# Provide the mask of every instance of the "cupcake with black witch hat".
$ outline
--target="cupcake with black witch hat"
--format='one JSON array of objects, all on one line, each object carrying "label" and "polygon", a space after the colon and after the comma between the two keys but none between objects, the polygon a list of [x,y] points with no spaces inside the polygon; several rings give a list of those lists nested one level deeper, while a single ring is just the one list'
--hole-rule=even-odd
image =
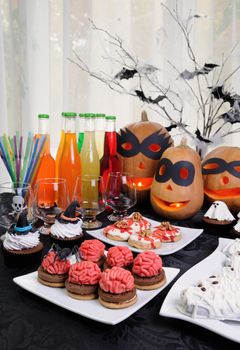
[{"label": "cupcake with black witch hat", "polygon": [[6,233],[2,248],[5,262],[9,266],[19,266],[34,265],[39,264],[42,255],[43,245],[40,241],[39,236],[40,236],[38,231],[34,231],[32,227],[28,222],[26,212],[22,212],[19,217],[16,225],[12,225],[7,233]]},{"label": "cupcake with black witch hat", "polygon": [[50,231],[50,235],[52,242],[57,244],[61,247],[72,247],[81,243],[83,236],[82,227],[81,229],[82,224],[82,220],[76,216],[76,209],[79,205],[78,201],[73,201],[67,208],[65,211],[61,213],[56,217],[55,222],[51,227]]}]

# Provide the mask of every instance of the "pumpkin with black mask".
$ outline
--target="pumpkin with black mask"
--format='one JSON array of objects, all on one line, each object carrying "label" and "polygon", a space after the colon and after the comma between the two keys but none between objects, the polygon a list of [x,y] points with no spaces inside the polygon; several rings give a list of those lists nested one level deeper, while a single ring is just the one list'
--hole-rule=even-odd
[{"label": "pumpkin with black mask", "polygon": [[141,121],[128,125],[117,134],[117,149],[119,158],[121,162],[121,170],[133,176],[135,185],[137,189],[137,194],[138,202],[149,197],[150,190],[154,174],[158,163],[164,150],[173,145],[173,141],[169,133],[161,124],[154,122],[148,121],[147,113],[143,110],[141,117]]},{"label": "pumpkin with black mask", "polygon": [[202,170],[204,182],[204,192],[206,197],[209,202],[220,201],[218,200],[225,202],[230,210],[237,213],[240,209],[240,147],[225,146],[221,146],[213,150],[203,159],[202,166]]},{"label": "pumpkin with black mask", "polygon": [[151,203],[154,211],[164,217],[172,219],[186,219],[191,217],[196,214],[203,204],[204,193],[203,195],[203,181],[201,171],[201,160],[197,152],[186,145],[184,138],[179,146],[169,148],[164,152],[156,170],[155,176],[152,184],[151,193]]}]

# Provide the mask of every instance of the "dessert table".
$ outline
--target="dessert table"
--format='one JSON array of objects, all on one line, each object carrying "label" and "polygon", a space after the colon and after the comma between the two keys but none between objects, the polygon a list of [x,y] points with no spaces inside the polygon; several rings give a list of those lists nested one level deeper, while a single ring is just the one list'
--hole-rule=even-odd
[{"label": "dessert table", "polygon": [[[6,350],[29,349],[33,350],[44,349],[72,350],[77,349],[117,349],[121,350],[132,349],[159,349],[178,350],[191,349],[197,350],[224,349],[239,349],[240,345],[221,336],[190,323],[175,319],[159,316],[159,311],[166,296],[174,281],[146,305],[124,321],[114,326],[96,322],[65,310],[26,291],[18,286],[12,281],[14,277],[34,271],[35,267],[23,268],[9,268],[4,265],[2,253],[0,254],[0,349]],[[203,213],[202,211],[190,220],[171,223],[192,228],[204,228],[203,233],[196,239],[184,248],[174,254],[162,257],[164,266],[179,268],[180,272],[177,278],[191,267],[205,258],[215,250],[218,244],[218,237],[236,238],[229,227],[220,227],[203,224],[202,219]],[[152,210],[150,204],[145,203],[143,207],[133,208],[133,210],[139,210],[146,217],[157,220],[161,219]],[[46,252],[50,246],[50,242],[48,236],[42,236],[41,239],[45,245]],[[105,213],[100,218],[105,225],[109,224]],[[91,238],[86,232],[86,238]]]}]

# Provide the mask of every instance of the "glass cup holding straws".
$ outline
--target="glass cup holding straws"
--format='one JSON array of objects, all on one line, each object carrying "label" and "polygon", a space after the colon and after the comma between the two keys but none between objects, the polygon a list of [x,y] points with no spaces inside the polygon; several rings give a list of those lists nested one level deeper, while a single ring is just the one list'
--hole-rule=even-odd
[{"label": "glass cup holding straws", "polygon": [[33,212],[35,216],[43,221],[44,225],[40,229],[40,233],[45,234],[49,234],[51,225],[55,222],[56,216],[61,212],[65,210],[70,203],[70,200],[68,191],[66,181],[65,179],[58,178],[45,178],[38,181],[35,186],[34,191]]},{"label": "glass cup holding straws", "polygon": [[0,185],[0,226],[5,227],[3,228],[9,229],[12,224],[16,224],[19,216],[21,212],[26,211],[27,215],[28,222],[33,224],[34,218],[32,210],[33,196],[33,192],[30,183],[12,182],[6,182],[1,184]]},{"label": "glass cup holding straws", "polygon": [[82,227],[88,229],[95,229],[101,227],[102,223],[96,219],[96,216],[105,210],[105,195],[103,178],[101,176],[87,175],[78,176],[76,181],[73,199],[78,201],[80,205],[80,209],[79,210],[82,217],[83,223]]}]

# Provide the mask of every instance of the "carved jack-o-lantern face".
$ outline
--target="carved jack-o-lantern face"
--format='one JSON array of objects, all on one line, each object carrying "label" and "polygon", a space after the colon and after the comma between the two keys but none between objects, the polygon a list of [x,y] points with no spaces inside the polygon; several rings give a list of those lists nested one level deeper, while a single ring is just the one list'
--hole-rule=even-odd
[{"label": "carved jack-o-lantern face", "polygon": [[240,148],[236,147],[231,147],[223,146],[215,149],[208,154],[204,159],[202,165],[202,170],[204,181],[204,192],[207,199],[211,202],[218,200],[225,202],[232,211],[239,211],[240,207]]},{"label": "carved jack-o-lantern face", "polygon": [[129,125],[125,128],[120,130],[120,132],[117,136],[117,140],[118,154],[120,158],[122,167],[122,171],[133,175],[135,183],[137,187],[137,191],[149,190],[151,186],[155,170],[159,160],[164,150],[172,145],[173,142],[167,130],[158,123],[148,121],[146,120]]},{"label": "carved jack-o-lantern face", "polygon": [[168,218],[179,219],[184,219],[192,216],[201,208],[203,201],[203,184],[201,172],[201,163],[199,155],[189,147],[183,146],[169,148],[164,152],[156,170],[155,178],[154,178],[151,190],[151,202],[154,210],[161,215]]}]

